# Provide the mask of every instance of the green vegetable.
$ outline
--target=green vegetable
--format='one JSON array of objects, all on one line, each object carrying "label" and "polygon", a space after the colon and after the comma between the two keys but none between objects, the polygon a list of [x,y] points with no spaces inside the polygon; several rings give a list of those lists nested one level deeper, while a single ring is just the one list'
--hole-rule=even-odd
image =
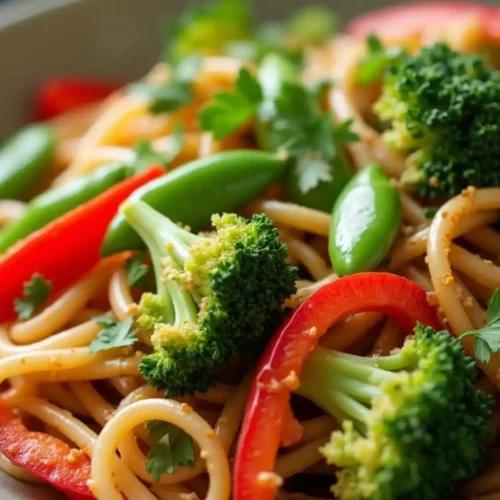
[{"label": "green vegetable", "polygon": [[25,321],[31,318],[39,307],[45,304],[49,296],[52,289],[52,284],[46,280],[40,274],[35,273],[29,282],[24,283],[24,294],[23,298],[17,299],[15,301],[15,310],[18,315],[19,320]]},{"label": "green vegetable", "polygon": [[415,336],[408,338],[400,351],[390,356],[369,358],[333,351],[319,347],[308,357],[302,371],[298,393],[310,399],[342,423],[342,430],[333,433],[329,442],[320,450],[328,462],[338,468],[336,484],[332,488],[333,496],[342,500],[360,499],[371,500],[438,500],[448,498],[458,484],[480,472],[486,461],[486,443],[491,433],[490,415],[494,406],[494,398],[475,388],[476,371],[474,361],[464,355],[460,341],[446,332],[438,332],[418,325],[415,329]]},{"label": "green vegetable", "polygon": [[32,192],[49,166],[53,156],[55,145],[55,136],[50,126],[43,124],[37,124],[26,127],[5,143],[0,150],[0,199],[26,199]]},{"label": "green vegetable", "polygon": [[183,14],[172,26],[170,32],[170,38],[167,44],[166,59],[175,63],[190,55],[195,54],[202,56],[209,56],[225,54],[228,45],[237,41],[250,39],[252,34],[252,17],[249,3],[244,0],[213,0],[212,2],[192,7]]},{"label": "green vegetable", "polygon": [[4,252],[16,242],[48,224],[51,221],[102,193],[112,186],[128,177],[134,173],[134,167],[118,164],[101,167],[84,176],[78,177],[59,187],[48,190],[32,200],[29,204],[25,215],[20,219],[9,224],[0,231],[0,253]]},{"label": "green vegetable", "polygon": [[283,317],[282,302],[295,291],[296,270],[288,263],[286,245],[280,241],[278,231],[265,215],[255,215],[251,222],[232,214],[211,217],[218,235],[211,237],[201,237],[183,229],[142,201],[134,200],[125,203],[121,210],[129,222],[144,240],[150,252],[157,283],[157,294],[146,293],[142,295],[137,323],[144,333],[150,334],[154,352],[142,358],[140,369],[145,380],[154,387],[165,390],[168,397],[176,397],[205,391],[215,384],[219,373],[234,359],[253,361]]},{"label": "green vegetable", "polygon": [[89,349],[92,354],[104,350],[134,345],[138,340],[136,335],[136,331],[133,326],[133,319],[131,316],[122,322],[118,322],[107,316],[99,316],[93,318],[94,322],[104,327],[94,341],[90,344]]},{"label": "green vegetable", "polygon": [[151,271],[150,267],[144,263],[145,259],[145,252],[141,251],[135,256],[128,259],[125,264],[125,268],[127,273],[127,280],[130,287],[133,288],[146,285],[150,282]]},{"label": "green vegetable", "polygon": [[[287,162],[285,156],[250,150],[232,150],[196,160],[187,164],[148,184],[133,194],[130,200],[143,200],[161,213],[190,226],[196,232],[209,225],[211,215],[215,213],[236,210],[250,201],[280,179],[284,172]],[[144,245],[139,237],[132,229],[123,215],[119,214],[111,224],[102,247],[103,256],[129,249],[142,249]]]},{"label": "green vegetable", "polygon": [[408,155],[407,169],[402,178],[403,182],[415,188],[422,197],[453,197],[470,185],[478,187],[500,187],[500,72],[487,68],[481,57],[453,52],[446,44],[438,43],[429,48],[423,48],[419,54],[402,56],[391,64],[384,78],[382,94],[373,109],[386,128],[383,137],[394,149]]},{"label": "green vegetable", "polygon": [[148,82],[135,83],[129,86],[129,91],[133,94],[145,98],[150,102],[150,112],[155,115],[174,111],[189,104],[193,100],[194,96],[192,88],[192,84],[198,72],[201,62],[199,56],[190,56],[181,60],[173,68],[172,77],[164,85],[158,86]]},{"label": "green vegetable", "polygon": [[433,219],[436,214],[438,210],[439,209],[432,207],[430,207],[425,210],[425,215],[426,219]]},{"label": "green vegetable", "polygon": [[329,253],[335,272],[340,276],[372,270],[384,259],[399,231],[401,216],[400,201],[398,192],[385,175],[380,167],[376,165],[370,165],[356,174],[345,187],[334,206],[329,237]]},{"label": "green vegetable", "polygon": [[158,152],[152,146],[150,141],[143,140],[138,143],[135,148],[136,155],[135,168],[135,172],[141,172],[150,166],[155,163],[164,165],[167,168],[174,158],[181,152],[184,141],[184,128],[181,123],[177,123],[174,127],[172,136],[166,151]]},{"label": "green vegetable", "polygon": [[320,45],[326,42],[334,35],[337,25],[337,21],[330,8],[319,6],[308,6],[294,13],[286,22],[284,29],[284,37],[287,44],[298,49],[303,49],[312,45]]},{"label": "green vegetable", "polygon": [[368,54],[362,59],[359,65],[357,79],[357,83],[361,85],[369,85],[377,81],[383,74],[385,69],[391,62],[395,62],[399,58],[405,55],[405,51],[400,47],[392,47],[388,49],[384,48],[379,38],[374,35],[369,35],[366,40],[368,50]]},{"label": "green vegetable", "polygon": [[263,61],[260,69],[259,76],[264,96],[264,101],[259,110],[256,122],[256,131],[260,146],[267,150],[286,150],[293,159],[284,181],[284,186],[289,198],[296,203],[327,212],[331,211],[336,198],[353,173],[340,147],[342,143],[355,141],[359,138],[349,130],[349,121],[335,128],[331,114],[321,111],[316,94],[300,85],[297,71],[287,60],[278,55],[272,54]]},{"label": "green vegetable", "polygon": [[262,100],[262,94],[260,86],[256,79],[252,76],[246,68],[242,68],[239,72],[238,76],[235,82],[235,88],[233,92],[220,92],[215,94],[213,101],[204,107],[199,114],[200,126],[202,130],[211,131],[216,139],[220,139],[229,135],[247,122],[255,115],[258,106]]},{"label": "green vegetable", "polygon": [[488,305],[488,313],[486,326],[478,330],[468,332],[460,336],[460,339],[470,336],[475,337],[474,354],[478,361],[484,363],[488,363],[492,354],[500,352],[500,289],[497,289],[491,298]]},{"label": "green vegetable", "polygon": [[194,467],[196,458],[194,444],[193,440],[190,435],[176,426],[168,422],[158,420],[154,420],[147,423],[147,428],[150,444],[151,446],[148,453],[148,461],[146,465],[146,469],[152,476],[154,481],[158,481],[162,474],[172,474],[177,467],[182,466],[190,468]]}]

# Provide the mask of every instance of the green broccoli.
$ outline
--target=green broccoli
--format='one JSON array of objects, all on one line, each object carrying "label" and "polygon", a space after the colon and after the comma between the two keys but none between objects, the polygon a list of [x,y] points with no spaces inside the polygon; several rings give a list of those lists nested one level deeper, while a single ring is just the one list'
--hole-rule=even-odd
[{"label": "green broccoli", "polygon": [[407,185],[414,186],[420,195],[427,197],[453,197],[469,186],[484,187],[500,186],[500,72],[487,68],[481,56],[455,53],[444,43],[438,43],[414,55],[402,54],[390,62],[384,77],[381,96],[374,106],[374,113],[388,129],[383,134],[384,139],[396,150],[408,154],[407,167],[402,179]]},{"label": "green broccoli", "polygon": [[343,500],[436,500],[446,498],[457,483],[476,474],[485,463],[485,444],[490,432],[489,418],[493,407],[493,398],[475,388],[475,363],[464,355],[460,341],[445,331],[437,333],[432,329],[417,325],[414,336],[408,339],[400,350],[388,356],[370,358],[332,351],[319,346],[307,359],[301,376],[299,394],[310,399],[341,422],[343,430],[334,432],[329,442],[320,450],[328,462],[340,468],[337,474],[337,483],[331,488],[334,495]]},{"label": "green broccoli", "polygon": [[177,397],[208,389],[214,385],[221,370],[233,359],[253,360],[257,356],[273,330],[283,318],[282,302],[294,293],[297,270],[288,263],[286,245],[280,241],[278,231],[266,215],[254,215],[250,222],[233,214],[211,217],[217,233],[214,237],[197,236],[177,225],[142,201],[132,201],[123,205],[122,212],[149,248],[156,279],[157,292],[143,294],[139,306],[141,311],[136,321],[140,329],[150,335],[154,351],[142,359],[140,370],[146,380],[155,387],[166,390],[167,397]]}]

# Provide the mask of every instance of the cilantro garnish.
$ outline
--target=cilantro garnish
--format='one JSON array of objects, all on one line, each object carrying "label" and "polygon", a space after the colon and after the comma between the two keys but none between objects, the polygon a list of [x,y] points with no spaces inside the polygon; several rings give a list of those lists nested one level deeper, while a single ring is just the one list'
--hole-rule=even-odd
[{"label": "cilantro garnish", "polygon": [[14,302],[14,307],[19,319],[24,321],[31,318],[39,307],[43,305],[47,300],[52,289],[52,285],[50,281],[45,280],[39,273],[35,273],[29,282],[24,283],[24,291],[23,298],[17,299]]},{"label": "cilantro garnish", "polygon": [[125,264],[125,268],[127,275],[127,280],[130,287],[133,288],[141,286],[148,286],[150,281],[153,277],[150,266],[145,263],[145,252],[143,251],[128,259]]},{"label": "cilantro garnish", "polygon": [[147,168],[153,164],[160,164],[166,167],[168,167],[172,160],[179,154],[182,149],[184,138],[184,128],[181,123],[177,123],[174,127],[171,139],[165,152],[154,149],[150,141],[144,140],[137,143],[135,150],[136,156],[135,165],[136,171],[140,172]]},{"label": "cilantro garnish", "polygon": [[500,289],[497,289],[491,298],[488,305],[487,322],[486,326],[477,330],[465,333],[459,337],[462,339],[470,336],[475,337],[474,349],[474,353],[477,360],[484,363],[488,363],[492,354],[500,352]]},{"label": "cilantro garnish", "polygon": [[192,101],[194,96],[192,88],[192,83],[198,72],[201,62],[200,57],[193,55],[180,60],[173,68],[173,72],[171,78],[164,85],[158,86],[148,82],[142,82],[133,84],[129,87],[131,93],[146,98],[150,103],[149,109],[152,114],[157,114],[170,112],[180,108],[188,104]]},{"label": "cilantro garnish", "polygon": [[147,471],[152,475],[154,481],[158,481],[162,474],[172,474],[177,466],[182,466],[193,468],[195,464],[195,451],[193,439],[184,431],[171,423],[159,420],[154,420],[147,423],[147,428],[151,446],[148,455],[148,461],[146,467]]},{"label": "cilantro garnish", "polygon": [[108,316],[99,316],[92,318],[96,323],[104,327],[94,341],[90,344],[89,349],[92,355],[99,351],[115,348],[130,346],[136,343],[137,341],[136,331],[133,326],[133,319],[131,316],[122,322],[118,322]]},{"label": "cilantro garnish", "polygon": [[262,100],[262,91],[257,79],[250,74],[247,68],[242,68],[239,72],[234,88],[233,92],[220,92],[216,94],[211,102],[200,111],[199,116],[201,129],[212,132],[216,139],[220,139],[229,135],[251,119],[255,114],[259,105]]}]

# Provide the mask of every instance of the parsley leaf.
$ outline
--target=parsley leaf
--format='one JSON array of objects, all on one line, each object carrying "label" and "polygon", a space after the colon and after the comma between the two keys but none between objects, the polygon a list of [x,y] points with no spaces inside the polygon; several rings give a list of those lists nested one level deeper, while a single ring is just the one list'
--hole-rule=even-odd
[{"label": "parsley leaf", "polygon": [[147,471],[152,475],[154,481],[158,481],[162,474],[172,474],[177,466],[185,466],[193,469],[195,463],[195,451],[193,439],[185,432],[173,424],[159,420],[148,421],[147,428],[151,446],[148,455],[148,461],[146,467]]},{"label": "parsley leaf", "polygon": [[492,354],[500,352],[500,289],[497,289],[490,300],[488,306],[487,324],[484,328],[466,333],[460,336],[460,339],[470,336],[475,336],[474,353],[479,362],[488,363]]},{"label": "parsley leaf", "polygon": [[120,347],[131,346],[137,342],[136,330],[133,327],[133,319],[131,316],[122,322],[118,322],[107,316],[99,316],[92,318],[96,323],[104,327],[95,340],[93,340],[89,347],[90,353],[94,354],[99,351]]},{"label": "parsley leaf", "polygon": [[29,282],[24,283],[24,291],[23,298],[17,299],[14,302],[14,307],[19,319],[23,321],[30,319],[38,308],[45,303],[52,289],[52,283],[46,280],[39,273],[35,273]]},{"label": "parsley leaf", "polygon": [[313,154],[305,154],[299,159],[298,166],[298,171],[299,177],[298,182],[299,188],[303,193],[307,193],[317,187],[322,182],[331,182],[333,179],[330,166],[329,164],[322,160],[320,154],[319,157]]},{"label": "parsley leaf", "polygon": [[279,135],[283,142],[282,147],[292,157],[297,161],[299,178],[298,183],[299,188],[303,193],[307,193],[318,186],[322,182],[331,182],[333,179],[331,166],[338,154],[340,144],[358,140],[358,136],[350,130],[350,120],[335,127],[332,115],[327,112],[323,112],[317,103],[317,99],[314,93],[299,84],[291,83],[285,83],[275,104],[276,116],[271,126]]},{"label": "parsley leaf", "polygon": [[125,264],[125,268],[127,273],[127,280],[130,287],[132,288],[140,286],[148,286],[153,276],[151,272],[151,268],[144,263],[145,257],[145,252],[143,251],[132,257],[127,260]]},{"label": "parsley leaf", "polygon": [[229,135],[249,120],[256,114],[258,106],[262,100],[262,90],[256,78],[252,76],[247,68],[242,68],[239,73],[235,83],[235,89],[231,92],[220,92],[215,95],[211,103],[205,106],[199,113],[200,125],[202,130],[212,132],[216,139],[220,139]]},{"label": "parsley leaf", "polygon": [[168,167],[172,160],[179,154],[182,149],[184,138],[184,128],[181,123],[177,123],[174,127],[172,136],[171,137],[166,150],[160,151],[154,149],[150,141],[145,140],[138,142],[135,148],[136,157],[135,164],[135,168],[137,172],[141,172],[153,164],[160,164],[166,167]]},{"label": "parsley leaf", "polygon": [[152,114],[168,113],[187,105],[193,100],[194,96],[192,88],[192,83],[198,72],[201,62],[199,56],[190,56],[181,60],[173,69],[172,77],[164,85],[158,86],[148,82],[143,82],[132,84],[129,88],[131,93],[147,99],[150,103],[149,109]]},{"label": "parsley leaf", "polygon": [[366,40],[368,51],[359,64],[357,79],[357,83],[361,85],[369,85],[375,82],[382,74],[388,64],[397,59],[405,52],[403,48],[399,47],[394,47],[387,49],[384,48],[379,38],[374,35],[369,35]]}]

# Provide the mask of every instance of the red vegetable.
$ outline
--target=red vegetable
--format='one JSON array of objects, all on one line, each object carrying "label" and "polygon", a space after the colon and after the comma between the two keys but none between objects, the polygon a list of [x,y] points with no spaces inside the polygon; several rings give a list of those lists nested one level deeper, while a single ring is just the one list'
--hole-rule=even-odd
[{"label": "red vegetable", "polygon": [[77,78],[63,78],[52,78],[45,81],[41,84],[38,91],[36,117],[39,120],[46,120],[86,105],[101,101],[120,88],[119,85],[96,81]]},{"label": "red vegetable", "polygon": [[74,500],[89,500],[94,498],[87,484],[91,471],[91,462],[89,457],[81,452],[73,452],[67,444],[53,436],[43,433],[29,431],[18,417],[17,417],[0,401],[0,450],[11,462],[50,484],[67,495]]},{"label": "red vegetable", "polygon": [[153,179],[166,173],[161,166],[152,166],[142,172],[119,183],[95,198],[55,220],[12,247],[0,259],[0,322],[11,320],[15,317],[14,300],[22,296],[24,283],[30,281],[34,273],[39,273],[52,284],[52,293],[60,292],[90,271],[100,261],[100,247],[109,224],[123,201],[139,187]]},{"label": "red vegetable", "polygon": [[409,4],[396,6],[365,14],[354,19],[346,28],[346,32],[353,35],[364,37],[369,34],[376,34],[380,36],[395,39],[403,38],[437,28],[448,26],[460,19],[469,17],[478,19],[486,40],[491,43],[500,43],[500,8],[489,5],[464,2],[418,2]]},{"label": "red vegetable", "polygon": [[425,291],[411,281],[395,275],[374,272],[357,274],[343,278],[324,286],[307,299],[283,324],[273,337],[262,357],[255,373],[247,404],[245,416],[238,444],[234,472],[234,500],[273,500],[277,485],[276,478],[268,474],[273,472],[284,421],[287,417],[291,391],[297,386],[303,363],[322,335],[336,322],[352,314],[363,312],[377,312],[389,315],[398,321],[406,333],[411,333],[417,322],[440,330],[440,325],[434,309],[427,303]]}]

